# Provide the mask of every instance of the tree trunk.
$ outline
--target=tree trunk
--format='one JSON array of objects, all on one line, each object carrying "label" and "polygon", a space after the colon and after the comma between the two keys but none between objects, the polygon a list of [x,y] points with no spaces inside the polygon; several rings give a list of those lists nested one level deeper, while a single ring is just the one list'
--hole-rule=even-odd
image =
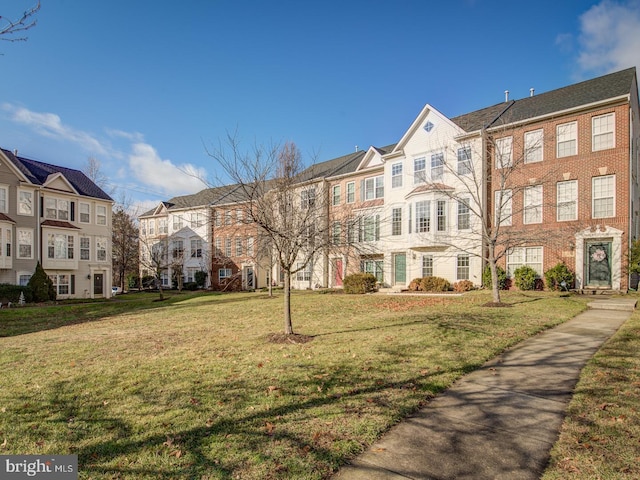
[{"label": "tree trunk", "polygon": [[497,267],[494,248],[492,245],[489,245],[489,250],[488,254],[489,258],[489,263],[491,275],[491,282],[493,302],[496,303],[501,303],[499,284],[497,271]]},{"label": "tree trunk", "polygon": [[292,324],[291,319],[291,273],[288,269],[286,272],[285,270],[284,285],[284,333],[287,335],[293,334]]}]

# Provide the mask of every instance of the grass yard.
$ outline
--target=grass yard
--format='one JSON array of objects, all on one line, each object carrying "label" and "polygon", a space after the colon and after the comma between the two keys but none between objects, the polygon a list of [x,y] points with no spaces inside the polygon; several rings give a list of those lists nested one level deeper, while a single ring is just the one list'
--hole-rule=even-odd
[{"label": "grass yard", "polygon": [[558,441],[553,450],[550,464],[542,480],[571,479],[613,479],[628,480],[640,478],[640,369],[640,311],[636,310],[633,315],[593,358],[584,369],[572,400]]},{"label": "grass yard", "polygon": [[477,292],[462,297],[360,296],[295,292],[292,298],[294,331],[314,337],[307,343],[270,343],[269,334],[282,332],[282,297],[270,298],[260,293],[176,295],[164,302],[152,302],[150,294],[123,296],[102,304],[39,307],[0,311],[0,454],[78,454],[81,479],[325,479],[397,421],[427,402],[431,397],[508,346],[576,315],[586,307],[583,299],[547,293],[503,293],[509,308],[482,307],[491,299],[489,293]]}]

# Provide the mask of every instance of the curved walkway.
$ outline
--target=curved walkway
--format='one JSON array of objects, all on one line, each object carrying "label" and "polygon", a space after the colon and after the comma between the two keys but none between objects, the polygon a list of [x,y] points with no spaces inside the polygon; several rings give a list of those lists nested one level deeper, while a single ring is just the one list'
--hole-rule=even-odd
[{"label": "curved walkway", "polygon": [[486,364],[479,370],[464,377],[418,412],[394,427],[374,445],[339,471],[335,478],[341,480],[472,479],[538,479],[546,467],[551,449],[557,439],[564,415],[582,368],[600,347],[630,316],[636,305],[636,299],[626,297],[614,299],[597,299],[588,304],[591,308],[565,323],[526,340]]}]

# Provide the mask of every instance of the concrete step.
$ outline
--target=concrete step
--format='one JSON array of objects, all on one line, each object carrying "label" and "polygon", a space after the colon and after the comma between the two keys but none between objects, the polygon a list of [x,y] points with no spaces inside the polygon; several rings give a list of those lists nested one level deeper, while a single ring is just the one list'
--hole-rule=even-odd
[{"label": "concrete step", "polygon": [[631,311],[635,310],[637,303],[637,299],[632,297],[623,297],[621,298],[603,298],[592,301],[587,304],[589,308],[596,309],[606,310],[610,310]]}]

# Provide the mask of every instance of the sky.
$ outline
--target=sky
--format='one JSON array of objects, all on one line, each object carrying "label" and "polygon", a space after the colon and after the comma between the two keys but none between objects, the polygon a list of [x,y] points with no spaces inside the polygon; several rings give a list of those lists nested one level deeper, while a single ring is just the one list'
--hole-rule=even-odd
[{"label": "sky", "polygon": [[[628,67],[640,67],[640,0],[540,0],[536,2],[484,0],[307,0],[108,0],[42,0],[35,27],[27,31],[28,41],[0,43],[0,146],[39,161],[86,171],[90,157],[98,160],[112,198],[143,211],[177,195],[191,194],[225,181],[219,166],[207,153],[233,134],[244,149],[294,141],[307,163],[329,160],[356,150],[397,143],[427,102],[449,118],[502,102],[508,89],[510,100],[528,96],[530,87],[540,93]],[[0,19],[17,19],[38,0],[0,0]]]}]

